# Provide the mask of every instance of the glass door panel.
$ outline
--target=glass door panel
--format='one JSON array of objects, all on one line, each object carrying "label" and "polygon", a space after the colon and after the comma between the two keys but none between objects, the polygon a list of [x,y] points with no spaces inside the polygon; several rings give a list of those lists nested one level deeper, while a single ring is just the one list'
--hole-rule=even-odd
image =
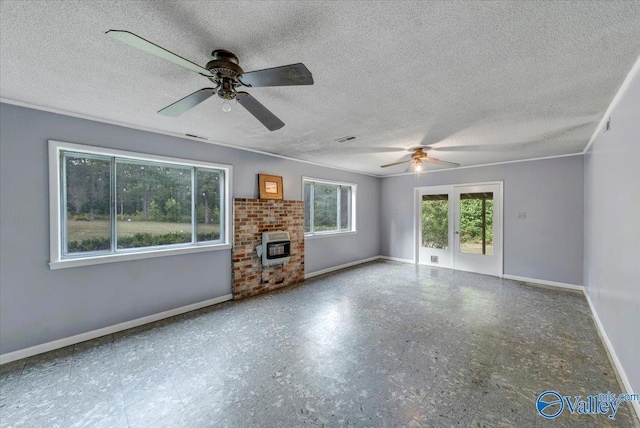
[{"label": "glass door panel", "polygon": [[493,192],[480,192],[478,193],[465,193],[460,195],[460,218],[459,241],[459,252],[468,254],[493,255]]},{"label": "glass door panel", "polygon": [[421,246],[426,248],[443,249],[445,250],[449,248],[449,201],[448,194],[442,194],[438,195],[422,195],[422,227]]},{"label": "glass door panel", "polygon": [[434,266],[452,268],[452,253],[455,246],[453,233],[454,215],[452,186],[431,186],[417,189],[416,198],[416,218],[417,238],[415,243],[418,263]]}]

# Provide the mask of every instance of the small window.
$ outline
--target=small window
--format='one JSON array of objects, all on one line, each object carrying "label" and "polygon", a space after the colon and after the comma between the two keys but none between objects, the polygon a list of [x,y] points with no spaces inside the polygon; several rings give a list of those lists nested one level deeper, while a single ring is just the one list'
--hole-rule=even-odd
[{"label": "small window", "polygon": [[305,232],[306,236],[350,232],[355,232],[355,184],[333,182],[304,178],[303,181],[304,187],[305,215]]},{"label": "small window", "polygon": [[71,266],[106,262],[104,258],[138,258],[143,251],[148,258],[148,252],[159,251],[168,255],[168,250],[183,250],[228,245],[228,211],[230,190],[228,166],[88,147],[50,141],[51,189],[51,265],[60,264]]}]

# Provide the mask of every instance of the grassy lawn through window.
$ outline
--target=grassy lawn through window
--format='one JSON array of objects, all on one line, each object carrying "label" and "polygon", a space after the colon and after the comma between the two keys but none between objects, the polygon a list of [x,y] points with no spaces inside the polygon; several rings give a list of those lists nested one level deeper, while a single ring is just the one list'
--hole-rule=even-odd
[{"label": "grassy lawn through window", "polygon": [[[129,221],[125,220],[118,220],[117,226],[118,236],[132,236],[138,233],[150,233],[156,235],[163,235],[169,233],[178,233],[182,232],[191,233],[191,223],[176,223],[153,221]],[[104,220],[82,221],[71,220],[67,222],[68,241],[80,241],[91,238],[109,238],[109,220]],[[219,232],[219,225],[216,224],[212,225],[198,224],[198,232]]]},{"label": "grassy lawn through window", "polygon": [[[191,223],[181,223],[173,222],[122,220],[118,219],[117,225],[118,243],[118,248],[125,248],[146,247],[171,244],[190,243],[192,238],[191,234],[192,227]],[[110,243],[110,227],[109,220],[96,220],[88,221],[68,220],[67,225],[67,233],[70,252],[87,251],[96,251],[109,249]],[[220,226],[216,224],[197,224],[198,241],[217,240],[220,236]]]}]

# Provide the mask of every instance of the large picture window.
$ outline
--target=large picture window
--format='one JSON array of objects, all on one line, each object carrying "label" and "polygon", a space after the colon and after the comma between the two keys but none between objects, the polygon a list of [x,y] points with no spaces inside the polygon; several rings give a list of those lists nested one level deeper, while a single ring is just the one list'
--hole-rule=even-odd
[{"label": "large picture window", "polygon": [[193,250],[199,251],[229,245],[229,221],[228,217],[230,188],[228,166],[68,144],[50,141],[51,230],[51,268],[143,257]]},{"label": "large picture window", "polygon": [[303,178],[305,209],[305,236],[350,232],[355,232],[355,204],[356,184],[334,182],[308,178]]}]

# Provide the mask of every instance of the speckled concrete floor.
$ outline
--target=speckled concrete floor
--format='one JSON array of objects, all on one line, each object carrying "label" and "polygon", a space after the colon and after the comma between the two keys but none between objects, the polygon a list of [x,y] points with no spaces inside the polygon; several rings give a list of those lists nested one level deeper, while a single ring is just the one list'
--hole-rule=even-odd
[{"label": "speckled concrete floor", "polygon": [[0,426],[55,427],[173,427],[422,426],[524,427],[575,426],[635,426],[629,405],[621,407],[614,422],[603,416],[572,416],[566,411],[551,422],[536,413],[535,401],[539,393],[549,389],[568,395],[587,395],[620,390],[582,294],[545,289],[485,276],[390,262],[376,262],[311,280],[300,286],[236,303],[230,302],[6,365],[1,366]]}]

